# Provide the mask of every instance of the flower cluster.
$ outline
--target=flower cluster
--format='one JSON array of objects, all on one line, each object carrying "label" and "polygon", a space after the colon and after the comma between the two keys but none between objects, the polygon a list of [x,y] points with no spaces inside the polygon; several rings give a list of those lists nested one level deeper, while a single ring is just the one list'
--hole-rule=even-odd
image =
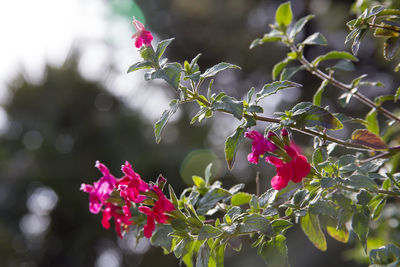
[{"label": "flower cluster", "polygon": [[257,131],[251,131],[246,133],[245,136],[253,140],[252,145],[252,152],[248,156],[248,161],[257,164],[260,156],[263,156],[266,152],[270,152],[281,157],[281,158],[274,156],[269,156],[265,158],[265,161],[275,166],[277,174],[271,179],[271,185],[275,190],[279,190],[287,186],[290,180],[296,183],[301,182],[303,178],[307,176],[311,170],[311,166],[308,162],[306,157],[302,155],[299,147],[292,141],[290,141],[287,130],[283,129],[281,133],[282,141],[275,133],[271,132],[268,133],[268,140]]},{"label": "flower cluster", "polygon": [[134,39],[135,39],[135,44],[136,48],[141,48],[143,44],[147,46],[150,46],[153,39],[153,37],[150,31],[147,31],[142,23],[134,18],[133,17],[133,22],[132,22],[135,27],[137,32],[134,34],[133,34],[131,38]]},{"label": "flower cluster", "polygon": [[[103,227],[107,229],[111,226],[109,220],[113,217],[117,234],[122,238],[121,228],[126,232],[131,224],[135,223],[132,219],[131,209],[132,203],[140,207],[137,209],[142,213],[147,215],[147,223],[144,227],[144,233],[145,237],[150,238],[155,228],[155,220],[159,223],[167,223],[169,218],[165,213],[175,210],[174,206],[167,198],[158,185],[150,185],[141,179],[140,175],[134,172],[131,164],[127,162],[122,166],[123,178],[117,179],[113,176],[105,165],[97,161],[96,166],[104,176],[92,185],[84,184],[81,185],[81,190],[89,194],[89,211],[96,214],[102,210],[103,217],[102,222]],[[155,202],[152,208],[144,205],[144,202],[149,198],[153,200],[154,197]],[[122,198],[115,200],[110,197],[114,191]],[[166,179],[162,177],[158,179],[165,183]],[[148,201],[145,203],[152,203],[153,201]],[[147,196],[152,195],[152,197]]]}]

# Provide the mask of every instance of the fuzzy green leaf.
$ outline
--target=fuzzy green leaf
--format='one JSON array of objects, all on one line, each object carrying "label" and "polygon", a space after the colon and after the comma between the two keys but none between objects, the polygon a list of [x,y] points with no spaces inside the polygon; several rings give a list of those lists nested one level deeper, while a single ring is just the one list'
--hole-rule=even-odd
[{"label": "fuzzy green leaf", "polygon": [[312,63],[312,65],[317,66],[318,66],[319,63],[326,60],[341,59],[348,59],[354,61],[358,61],[358,59],[351,54],[347,52],[341,51],[331,51],[324,55],[318,56]]},{"label": "fuzzy green leaf", "polygon": [[299,32],[303,29],[307,22],[313,18],[314,18],[314,15],[309,15],[305,17],[304,17],[297,21],[291,29],[290,28],[289,34],[289,38],[293,39],[294,38],[296,37]]},{"label": "fuzzy green leaf", "polygon": [[152,63],[148,61],[140,61],[142,62],[138,62],[130,66],[128,70],[127,69],[127,73],[133,72],[137,70],[144,69],[151,69],[152,67]]},{"label": "fuzzy green leaf", "polygon": [[302,45],[315,45],[326,46],[328,43],[326,39],[323,35],[318,32],[317,32],[306,38],[302,43]]},{"label": "fuzzy green leaf", "polygon": [[296,87],[301,87],[302,85],[292,82],[284,80],[285,81],[277,81],[272,83],[266,84],[263,87],[256,95],[256,102],[258,102],[262,99],[268,96],[276,93],[280,90]]},{"label": "fuzzy green leaf", "polygon": [[163,40],[158,43],[157,48],[155,53],[155,57],[156,59],[160,59],[163,55],[166,49],[175,38],[173,38],[169,39]]},{"label": "fuzzy green leaf", "polygon": [[232,68],[237,69],[241,69],[239,66],[232,64],[224,62],[221,62],[208,69],[200,76],[204,78],[211,77],[212,77],[216,75],[220,72],[227,69]]},{"label": "fuzzy green leaf", "polygon": [[281,235],[276,235],[278,236],[273,237],[270,241],[263,243],[259,248],[258,254],[263,258],[266,263],[268,267],[288,267],[289,265],[288,257],[288,253],[286,245],[286,240],[285,236]]},{"label": "fuzzy green leaf", "polygon": [[275,20],[278,25],[286,27],[292,22],[293,15],[292,13],[290,1],[285,3],[281,4],[278,8],[275,15]]},{"label": "fuzzy green leaf", "polygon": [[246,128],[239,126],[232,135],[227,138],[225,144],[225,156],[229,169],[232,169],[234,164],[237,151],[240,145],[243,140]]},{"label": "fuzzy green leaf", "polygon": [[244,192],[239,192],[232,196],[231,201],[231,205],[236,206],[245,205],[243,204],[248,204],[252,197],[252,195],[248,193]]},{"label": "fuzzy green leaf", "polygon": [[160,118],[155,124],[154,129],[156,140],[157,143],[159,143],[161,139],[161,134],[163,129],[167,123],[168,121],[177,110],[179,106],[180,105],[179,100],[175,99],[171,101],[169,105],[169,108],[163,112]]},{"label": "fuzzy green leaf", "polygon": [[322,251],[326,251],[327,247],[327,243],[325,237],[325,236],[321,229],[319,220],[317,215],[314,215],[307,213],[307,215],[301,218],[300,221],[301,227],[303,231],[309,239],[314,245],[314,246]]}]

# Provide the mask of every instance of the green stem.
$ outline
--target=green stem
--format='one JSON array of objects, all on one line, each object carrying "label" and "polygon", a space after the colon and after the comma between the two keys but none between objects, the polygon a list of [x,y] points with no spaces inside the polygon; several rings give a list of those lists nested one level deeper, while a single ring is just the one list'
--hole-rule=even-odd
[{"label": "green stem", "polygon": [[[308,71],[318,77],[322,80],[326,80],[336,87],[346,92],[351,93],[353,88],[349,85],[347,85],[337,80],[333,77],[322,71],[310,63],[304,56],[297,48],[295,44],[288,39],[289,46],[291,50],[299,56],[298,60],[305,66]],[[388,118],[394,120],[400,124],[400,118],[397,117],[392,113],[386,109],[381,106],[376,105],[374,102],[358,92],[352,94],[359,100],[366,105],[372,108],[376,109]]]},{"label": "green stem", "polygon": [[373,23],[369,23],[367,22],[365,23],[368,27],[373,28],[378,28],[394,32],[398,34],[400,34],[400,30],[392,26],[382,25],[377,24]]}]

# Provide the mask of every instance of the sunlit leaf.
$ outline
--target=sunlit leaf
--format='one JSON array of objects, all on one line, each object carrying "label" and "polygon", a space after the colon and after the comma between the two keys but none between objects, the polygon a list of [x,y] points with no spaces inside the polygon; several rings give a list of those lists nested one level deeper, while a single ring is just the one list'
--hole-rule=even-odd
[{"label": "sunlit leaf", "polygon": [[373,133],[365,129],[356,129],[352,134],[352,142],[363,146],[377,150],[384,150],[388,149],[386,144],[380,137]]}]

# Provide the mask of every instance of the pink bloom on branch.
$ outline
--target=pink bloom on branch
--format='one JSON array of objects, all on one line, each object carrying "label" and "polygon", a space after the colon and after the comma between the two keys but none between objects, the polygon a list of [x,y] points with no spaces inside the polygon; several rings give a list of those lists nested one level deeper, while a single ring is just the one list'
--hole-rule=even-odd
[{"label": "pink bloom on branch", "polygon": [[132,35],[132,39],[135,39],[135,44],[136,48],[140,48],[143,44],[147,46],[150,46],[153,39],[153,37],[150,31],[147,31],[142,23],[134,18],[132,23],[135,27],[137,32],[136,33]]},{"label": "pink bloom on branch", "polygon": [[108,198],[114,189],[116,185],[116,181],[115,176],[111,175],[107,167],[103,164],[97,161],[95,166],[102,172],[103,176],[97,182],[92,183],[94,185],[82,184],[80,189],[85,192],[89,194],[89,208],[90,212],[96,214],[100,211],[102,206]]},{"label": "pink bloom on branch", "polygon": [[120,192],[120,196],[124,198],[126,204],[127,205],[123,206],[124,213],[128,213],[130,206],[130,202],[139,203],[143,202],[146,198],[146,196],[140,194],[143,192],[147,192],[150,188],[148,184],[141,179],[140,175],[133,171],[131,164],[127,160],[122,167],[122,170],[124,173],[126,175],[117,182],[117,187]]},{"label": "pink bloom on branch", "polygon": [[167,223],[169,216],[164,213],[169,212],[175,210],[175,208],[172,203],[168,200],[164,194],[158,186],[154,185],[152,189],[158,197],[158,199],[155,203],[152,209],[146,206],[139,207],[139,211],[147,215],[147,222],[144,228],[144,237],[150,238],[155,228],[155,220],[158,223]]},{"label": "pink bloom on branch", "polygon": [[266,158],[266,162],[270,163],[276,167],[277,175],[273,177],[271,181],[271,185],[275,190],[279,190],[287,186],[287,185],[290,180],[296,183],[301,182],[304,177],[308,175],[311,169],[311,165],[308,162],[306,157],[298,153],[295,148],[289,146],[285,146],[285,151],[291,158],[290,162],[285,162],[278,158],[271,156]]},{"label": "pink bloom on branch", "polygon": [[121,227],[123,230],[127,230],[128,226],[132,224],[131,217],[132,217],[130,213],[128,214],[123,213],[121,208],[111,203],[107,203],[103,212],[102,225],[105,229],[109,229],[110,225],[109,219],[114,218],[115,229],[121,239],[123,238],[121,231]]},{"label": "pink bloom on branch", "polygon": [[248,156],[248,161],[252,163],[257,164],[260,156],[265,154],[268,150],[268,152],[272,152],[276,150],[278,148],[272,142],[268,140],[262,135],[257,131],[252,130],[254,131],[249,131],[245,133],[245,137],[249,138],[253,140],[252,145],[252,151]]}]

